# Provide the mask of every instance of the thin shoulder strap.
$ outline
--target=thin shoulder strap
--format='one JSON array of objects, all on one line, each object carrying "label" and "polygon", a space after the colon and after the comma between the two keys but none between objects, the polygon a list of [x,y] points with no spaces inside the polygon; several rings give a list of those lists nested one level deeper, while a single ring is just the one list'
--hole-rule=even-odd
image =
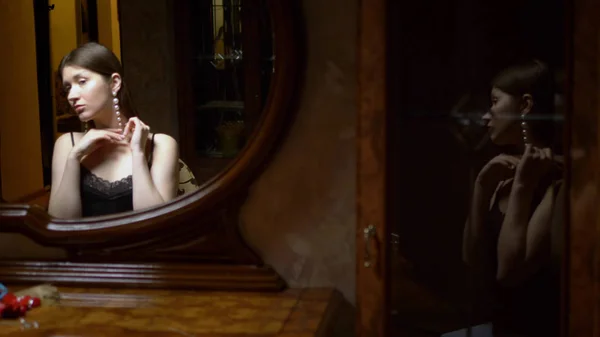
[{"label": "thin shoulder strap", "polygon": [[152,163],[153,154],[154,146],[154,141],[155,133],[154,133],[151,138],[150,151],[148,162],[150,167],[151,167]]},{"label": "thin shoulder strap", "polygon": [[73,132],[70,132],[71,142],[72,142],[72,146],[74,146],[74,139]]}]

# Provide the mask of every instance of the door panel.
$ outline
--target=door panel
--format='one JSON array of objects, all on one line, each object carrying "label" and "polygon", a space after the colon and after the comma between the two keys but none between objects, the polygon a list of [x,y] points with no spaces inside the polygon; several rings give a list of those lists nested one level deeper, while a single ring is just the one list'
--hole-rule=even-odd
[{"label": "door panel", "polygon": [[359,71],[357,157],[358,166],[357,195],[357,231],[356,235],[357,253],[357,335],[362,337],[385,336],[387,327],[389,267],[387,249],[386,185],[386,59],[385,0],[363,0],[361,3],[359,23]]},{"label": "door panel", "polygon": [[600,201],[598,193],[599,178],[598,173],[600,169],[598,150],[598,125],[600,113],[600,105],[598,99],[600,92],[600,26],[596,13],[600,12],[600,2],[592,0],[575,0],[569,9],[573,19],[571,23],[572,35],[569,41],[572,48],[570,78],[572,107],[568,126],[571,131],[569,139],[570,143],[571,167],[569,197],[570,206],[566,216],[569,220],[566,249],[569,253],[565,259],[567,272],[564,279],[568,284],[568,295],[563,312],[568,316],[568,337],[599,336],[600,331],[598,291],[599,278],[598,271],[599,262],[598,227],[600,223],[598,218]]},{"label": "door panel", "polygon": [[[498,303],[510,302],[517,309],[527,308],[530,319],[518,322],[527,334],[535,335],[546,329],[552,334],[567,336],[597,336],[600,326],[597,319],[598,249],[598,127],[600,82],[599,59],[600,23],[594,16],[600,9],[600,4],[593,0],[555,1],[508,1],[502,2],[463,0],[418,2],[362,0],[361,7],[359,45],[359,89],[357,269],[358,330],[360,336],[438,336],[464,328],[474,336],[485,336],[485,330],[498,329],[511,319],[497,314]],[[487,284],[466,262],[463,253],[465,224],[470,217],[475,186],[482,169],[495,156],[503,153],[522,158],[524,149],[509,149],[491,139],[481,119],[489,109],[493,79],[500,71],[530,58],[541,59],[547,66],[555,84],[552,119],[546,121],[553,157],[564,164],[553,179],[561,183],[550,192],[552,217],[547,222],[547,255],[553,267],[530,286],[506,288],[498,266],[501,262],[498,242],[487,245],[492,255],[489,266],[493,276]],[[509,183],[507,198],[489,203],[504,214],[496,224],[501,231],[512,191]],[[547,292],[534,295],[527,289],[548,288]],[[364,234],[369,225],[373,225],[375,235]],[[536,209],[543,198],[539,196],[530,208]],[[365,268],[366,255],[372,264]],[[538,122],[527,119],[528,127]]]}]

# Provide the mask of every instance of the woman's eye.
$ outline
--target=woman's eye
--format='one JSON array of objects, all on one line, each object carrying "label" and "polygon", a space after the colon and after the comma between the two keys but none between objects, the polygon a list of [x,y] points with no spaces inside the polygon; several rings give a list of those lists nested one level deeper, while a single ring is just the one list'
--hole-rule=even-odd
[{"label": "woman's eye", "polygon": [[83,80],[79,80],[79,84],[82,85],[86,84],[86,80],[82,79]]}]

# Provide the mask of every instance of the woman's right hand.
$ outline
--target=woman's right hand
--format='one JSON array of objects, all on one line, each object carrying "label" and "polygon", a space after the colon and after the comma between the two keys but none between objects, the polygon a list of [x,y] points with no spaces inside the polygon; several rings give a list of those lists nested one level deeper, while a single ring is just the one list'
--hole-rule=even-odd
[{"label": "woman's right hand", "polygon": [[516,168],[520,159],[517,157],[504,154],[500,154],[489,161],[481,170],[476,180],[483,186],[487,188],[496,188],[499,182],[514,177]]},{"label": "woman's right hand", "polygon": [[118,143],[124,140],[124,137],[121,133],[121,129],[90,129],[75,145],[71,151],[71,156],[73,156],[79,160],[88,155],[102,146],[108,144],[113,144]]}]

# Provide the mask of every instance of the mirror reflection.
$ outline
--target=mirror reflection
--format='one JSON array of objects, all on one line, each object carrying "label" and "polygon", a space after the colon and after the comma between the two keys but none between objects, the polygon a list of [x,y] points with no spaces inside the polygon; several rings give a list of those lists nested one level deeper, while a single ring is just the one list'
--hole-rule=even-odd
[{"label": "mirror reflection", "polygon": [[[179,1],[174,5],[159,3],[83,0],[72,0],[73,7],[61,2],[51,9],[34,2],[38,67],[39,118],[42,161],[27,171],[36,176],[26,180],[33,186],[12,185],[11,171],[2,172],[2,199],[6,202],[36,204],[46,209],[51,216],[66,219],[111,214],[153,207],[195,190],[223,170],[241,151],[257,127],[270,87],[270,80],[274,70],[273,34],[266,0],[225,0]],[[143,29],[137,22],[149,18],[161,18]],[[17,158],[17,153],[3,153],[2,158],[7,162]]]},{"label": "mirror reflection", "polygon": [[132,102],[119,60],[108,48],[93,42],[89,42],[72,51],[62,59],[58,71],[68,102],[85,126],[85,132],[70,132],[59,137],[55,143],[52,161],[52,181],[48,210],[49,214],[58,218],[74,218],[112,214],[151,207],[173,199],[177,195],[178,181],[178,144],[170,135],[150,133],[150,127],[140,119]]},{"label": "mirror reflection", "polygon": [[474,181],[468,216],[464,230],[463,247],[463,259],[470,269],[475,282],[493,295],[494,332],[508,334],[518,332],[527,336],[557,336],[559,327],[560,261],[557,247],[553,247],[552,226],[561,220],[561,214],[557,213],[557,198],[559,190],[563,187],[564,165],[559,132],[557,135],[554,76],[545,64],[537,59],[507,68],[492,80],[491,106],[483,118],[489,130],[489,138],[494,144],[505,147],[481,168]]},{"label": "mirror reflection", "polygon": [[188,14],[192,19],[188,27],[189,35],[181,38],[181,43],[187,43],[189,51],[186,62],[188,70],[191,74],[189,84],[193,94],[189,99],[188,106],[182,116],[187,124],[181,130],[189,136],[181,142],[182,150],[186,155],[198,181],[205,181],[211,178],[224,168],[243,148],[259,120],[269,91],[272,74],[275,70],[274,65],[273,36],[268,6],[265,0],[204,0],[189,2]]},{"label": "mirror reflection", "polygon": [[390,126],[390,141],[395,150],[391,156],[391,232],[392,310],[390,319],[395,335],[460,337],[523,336],[559,336],[561,253],[564,227],[563,218],[566,191],[563,135],[565,76],[564,3],[560,0],[545,1],[535,0],[502,2],[458,0],[449,2],[436,1],[436,12],[430,10],[431,4],[392,4],[390,67],[390,104],[393,114]]}]

